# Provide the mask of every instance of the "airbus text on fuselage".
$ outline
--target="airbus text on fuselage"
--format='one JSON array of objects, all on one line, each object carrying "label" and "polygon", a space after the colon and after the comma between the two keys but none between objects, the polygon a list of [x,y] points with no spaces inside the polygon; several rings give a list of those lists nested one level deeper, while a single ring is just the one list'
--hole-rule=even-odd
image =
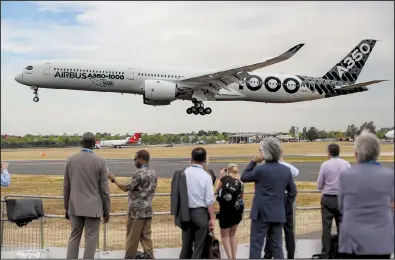
[{"label": "airbus text on fuselage", "polygon": [[102,64],[78,61],[42,61],[29,65],[19,74],[14,78],[17,82],[31,87],[34,92],[34,101],[39,102],[38,89],[43,88],[106,92],[125,93],[142,95],[144,104],[155,106],[169,105],[176,100],[188,100],[193,102],[193,106],[187,109],[188,114],[199,114],[203,115],[212,113],[211,107],[204,107],[203,101],[243,101],[273,103],[293,103],[340,96],[369,90],[366,86],[384,81],[378,80],[356,83],[359,76],[376,43],[376,40],[364,39],[356,46],[340,61],[322,77],[317,77],[296,75],[255,73],[254,71],[289,59],[297,53],[305,44],[299,44],[280,55],[276,57],[262,62],[240,67],[208,73],[191,72],[180,69],[148,68],[106,63]]}]

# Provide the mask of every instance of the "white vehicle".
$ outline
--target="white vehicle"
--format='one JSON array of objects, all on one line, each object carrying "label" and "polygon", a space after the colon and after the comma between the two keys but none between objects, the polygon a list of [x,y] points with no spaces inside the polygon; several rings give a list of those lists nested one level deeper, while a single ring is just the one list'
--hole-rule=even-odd
[{"label": "white vehicle", "polygon": [[391,139],[393,140],[394,138],[394,130],[390,130],[392,131],[387,132],[385,135],[386,138]]},{"label": "white vehicle", "polygon": [[137,67],[133,64],[117,64],[59,60],[55,61],[42,61],[28,65],[15,79],[19,83],[29,86],[34,90],[34,101],[39,102],[38,92],[39,88],[62,89],[89,91],[125,93],[142,95],[144,104],[155,106],[169,105],[176,100],[190,100],[194,105],[185,111],[189,114],[199,114],[203,115],[212,113],[211,107],[204,107],[203,101],[242,101],[272,103],[289,103],[307,101],[340,96],[369,90],[366,86],[384,81],[386,80],[376,80],[360,83],[355,83],[376,43],[376,40],[366,39],[360,42],[351,52],[323,76],[319,77],[251,72],[289,59],[302,48],[305,44],[298,44],[284,53],[274,58],[254,64],[208,73],[186,71],[181,69],[149,68]]},{"label": "white vehicle", "polygon": [[100,148],[104,147],[121,148],[122,146],[139,145],[141,144],[141,135],[140,133],[136,133],[131,137],[127,137],[126,139],[122,140],[104,140],[99,142],[99,146]]}]

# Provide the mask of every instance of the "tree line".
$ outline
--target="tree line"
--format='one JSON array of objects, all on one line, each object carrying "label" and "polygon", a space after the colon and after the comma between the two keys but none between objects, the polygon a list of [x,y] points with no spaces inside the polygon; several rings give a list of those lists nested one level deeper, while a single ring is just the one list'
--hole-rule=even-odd
[{"label": "tree line", "polygon": [[[2,135],[1,142],[1,148],[30,148],[51,147],[56,148],[76,147],[80,146],[80,141],[83,135],[77,134],[69,135],[65,133],[61,135],[37,135],[29,134],[22,136]],[[209,144],[220,140],[228,141],[233,133],[229,132],[222,132],[210,130],[199,130],[198,132],[193,131],[189,133],[171,134],[163,134],[159,133],[153,134],[143,134],[141,138],[142,144],[152,145],[172,143],[174,144],[189,143],[195,143],[198,141],[203,141]],[[303,127],[299,134],[299,139],[313,141],[318,139],[337,138],[347,137],[353,139],[365,128],[376,134],[381,139],[385,138],[385,133],[392,129],[381,129],[376,132],[376,127],[372,120],[369,122],[365,122],[358,127],[355,124],[349,125],[345,131],[330,131],[320,130],[315,127]],[[101,133],[99,132],[95,134],[97,140],[116,140],[125,139],[133,135],[132,133],[118,134],[113,135],[113,134],[107,132]],[[295,137],[295,127],[291,127],[288,133],[289,134]]]},{"label": "tree line", "polygon": [[[331,131],[319,130],[315,127],[310,127],[308,130],[307,127],[303,127],[301,132],[299,132],[299,140],[306,140],[313,141],[319,139],[335,139],[346,138],[353,139],[361,133],[363,129],[367,129],[371,132],[375,134],[380,139],[385,139],[385,134],[389,131],[395,128],[383,128],[377,131],[374,122],[370,121],[371,122],[365,122],[358,127],[354,124],[348,125],[346,131]],[[289,134],[295,137],[296,131],[295,127],[293,126],[289,129]]]}]

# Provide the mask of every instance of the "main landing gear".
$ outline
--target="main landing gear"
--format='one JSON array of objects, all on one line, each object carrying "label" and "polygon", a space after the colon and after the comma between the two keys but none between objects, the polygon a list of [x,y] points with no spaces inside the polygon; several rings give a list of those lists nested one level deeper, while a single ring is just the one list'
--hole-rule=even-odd
[{"label": "main landing gear", "polygon": [[201,115],[211,114],[212,110],[211,108],[207,107],[205,108],[203,104],[203,102],[199,101],[193,101],[194,106],[191,107],[186,110],[187,114],[192,114],[192,113],[196,115],[200,114]]},{"label": "main landing gear", "polygon": [[32,87],[31,89],[35,92],[33,92],[35,96],[34,96],[33,100],[34,102],[38,102],[39,101],[38,92],[38,88],[36,87]]}]

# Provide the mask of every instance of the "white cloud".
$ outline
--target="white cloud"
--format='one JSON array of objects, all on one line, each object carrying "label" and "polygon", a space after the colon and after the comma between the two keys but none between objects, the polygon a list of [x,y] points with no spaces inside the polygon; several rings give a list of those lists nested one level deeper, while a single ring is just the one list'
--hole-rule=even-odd
[{"label": "white cloud", "polygon": [[[394,23],[393,2],[77,2],[37,2],[39,11],[48,12],[76,11],[76,25],[49,24],[38,21],[15,21],[2,19],[2,51],[63,59],[72,58],[98,61],[123,61],[135,66],[167,66],[221,69],[259,61],[276,55],[301,42],[307,43],[302,50],[288,61],[263,69],[266,72],[296,73],[304,75],[319,76],[324,74],[342,58],[361,40],[367,38],[380,39],[360,76],[359,80],[394,79]],[[122,133],[126,131],[189,131],[203,128],[235,131],[248,130],[269,131],[288,130],[291,125],[306,126],[314,125],[320,128],[345,128],[347,124],[373,120],[380,126],[393,125],[394,119],[393,81],[372,86],[369,91],[349,96],[303,103],[282,105],[240,102],[209,102],[214,112],[209,116],[190,116],[185,114],[185,109],[191,105],[187,102],[178,101],[167,107],[150,107],[143,104],[141,96],[69,91],[40,90],[40,103],[33,103],[31,90],[14,82],[14,75],[26,65],[28,60],[2,59],[2,131],[24,133],[31,131],[42,132],[58,132],[109,131]],[[83,104],[85,100],[89,105],[89,110]]]}]

